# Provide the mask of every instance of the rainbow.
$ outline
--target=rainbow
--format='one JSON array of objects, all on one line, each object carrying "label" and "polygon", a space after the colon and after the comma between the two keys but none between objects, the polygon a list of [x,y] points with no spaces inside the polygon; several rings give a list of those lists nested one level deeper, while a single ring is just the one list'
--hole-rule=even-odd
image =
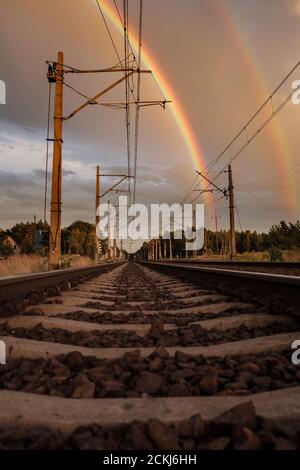
[{"label": "rainbow", "polygon": [[[258,105],[265,100],[269,93],[257,64],[256,59],[248,43],[244,33],[239,28],[233,14],[225,4],[223,0],[209,0],[209,4],[212,6],[216,20],[224,31],[236,53],[244,70],[245,77],[250,83],[258,98]],[[145,66],[152,70],[159,85],[166,98],[172,101],[168,106],[178,127],[180,133],[187,148],[190,157],[195,168],[199,170],[203,169],[208,163],[205,159],[203,151],[185,111],[184,107],[161,68],[159,64],[146,47],[143,44],[142,59]],[[282,128],[277,118],[275,118],[272,123],[266,130],[275,158],[276,163],[280,172],[286,172],[289,168],[289,164],[290,156]],[[107,0],[99,0],[102,9],[118,32],[123,33],[123,29],[116,11],[112,4]],[[295,187],[295,191],[291,185],[288,196],[285,200],[287,210],[295,210],[298,204],[298,198]],[[130,36],[131,43],[134,50],[138,51],[138,38],[131,29]]]},{"label": "rainbow", "polygon": [[[203,152],[182,104],[160,66],[156,60],[146,47],[143,44],[142,51],[142,60],[144,64],[148,69],[152,70],[156,80],[166,99],[173,101],[168,106],[178,127],[180,133],[186,146],[191,159],[196,169],[200,170],[208,164],[205,160]],[[116,11],[114,7],[109,4],[107,0],[100,0],[101,7],[115,28],[121,33],[123,33],[123,29]],[[138,49],[138,38],[131,29],[130,34],[130,41],[133,48],[136,52]]]},{"label": "rainbow", "polygon": [[[258,105],[260,105],[270,94],[264,81],[255,56],[248,43],[244,33],[239,27],[237,22],[234,17],[233,13],[225,3],[224,0],[210,0],[209,3],[212,8],[221,29],[223,29],[236,53],[244,70],[245,76],[250,83],[252,88],[258,97]],[[279,173],[287,172],[290,168],[289,164],[290,156],[284,133],[279,120],[275,118],[265,131],[269,137],[269,141],[275,157],[275,161],[278,168]],[[287,197],[285,198],[286,210],[295,211],[298,205],[298,197],[296,187],[291,185],[288,189]]]}]

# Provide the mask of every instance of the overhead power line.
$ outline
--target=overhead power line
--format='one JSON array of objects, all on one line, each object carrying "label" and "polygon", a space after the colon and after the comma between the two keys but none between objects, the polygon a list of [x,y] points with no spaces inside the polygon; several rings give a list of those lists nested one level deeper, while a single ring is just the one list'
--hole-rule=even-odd
[{"label": "overhead power line", "polygon": [[[290,77],[300,65],[300,60],[295,65],[281,81],[276,87],[271,94],[258,109],[248,120],[234,137],[230,142],[222,151],[219,155],[210,162],[204,170],[208,170],[215,166],[215,165],[232,146],[242,134],[246,131],[249,126],[267,105],[271,103],[273,106],[272,99],[278,92]],[[291,97],[296,90],[292,90],[294,91],[289,95],[288,99]],[[273,115],[275,115],[275,111],[273,110]]]},{"label": "overhead power line", "polygon": [[114,50],[119,61],[119,63],[122,63],[121,59],[116,46],[115,42],[113,38],[109,27],[102,9],[98,0],[96,0],[96,3],[98,7],[98,9],[101,15],[106,29],[112,44]]},{"label": "overhead power line", "polygon": [[[135,126],[135,134],[134,157],[134,180],[133,185],[134,183],[133,198],[133,203],[135,203],[136,193],[136,189],[137,167],[138,143],[139,124],[140,104],[140,98],[141,76],[138,72],[137,83],[137,101],[136,105]],[[142,29],[143,7],[143,0],[140,0],[139,12],[139,39],[138,58],[137,65],[139,71],[141,67],[142,35]]]}]

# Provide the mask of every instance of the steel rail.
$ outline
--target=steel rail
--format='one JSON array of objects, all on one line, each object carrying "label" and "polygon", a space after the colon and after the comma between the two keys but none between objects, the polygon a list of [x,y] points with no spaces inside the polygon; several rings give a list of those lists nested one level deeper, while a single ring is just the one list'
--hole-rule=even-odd
[{"label": "steel rail", "polygon": [[142,261],[142,264],[150,266],[158,270],[172,273],[182,277],[190,276],[195,280],[203,281],[209,283],[221,292],[231,293],[236,296],[241,300],[251,301],[260,303],[262,307],[266,307],[274,313],[282,314],[287,313],[300,318],[300,277],[266,273],[245,271],[230,269],[194,266],[174,263]]},{"label": "steel rail", "polygon": [[79,268],[74,268],[21,275],[4,277],[0,278],[0,315],[20,313],[23,309],[25,305],[39,303],[45,296],[52,295],[59,295],[61,290],[65,290],[98,275],[109,271],[122,263],[118,262],[109,264],[105,263],[94,266]]},{"label": "steel rail", "polygon": [[238,266],[253,267],[290,268],[295,268],[300,269],[300,262],[296,261],[249,261],[223,260],[206,260],[196,259],[190,258],[192,259],[186,259],[180,258],[178,259],[173,259],[172,261],[168,260],[160,260],[161,263],[188,264],[203,265],[226,266]]}]

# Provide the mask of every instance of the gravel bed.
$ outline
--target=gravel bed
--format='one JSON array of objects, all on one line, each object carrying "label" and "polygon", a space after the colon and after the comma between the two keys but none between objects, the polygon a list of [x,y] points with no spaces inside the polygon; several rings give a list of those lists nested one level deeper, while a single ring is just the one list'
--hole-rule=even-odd
[{"label": "gravel bed", "polygon": [[[49,316],[53,318],[59,318],[82,321],[101,324],[150,324],[154,321],[161,321],[164,323],[173,324],[179,326],[186,326],[192,322],[231,316],[249,312],[245,311],[247,310],[240,311],[235,308],[218,313],[191,313],[169,314],[165,312],[161,314],[154,313],[150,313],[146,315],[139,311],[126,314],[124,313],[116,313],[112,312],[98,313],[96,312],[92,314],[79,310],[72,312],[55,314]],[[27,315],[36,315],[45,316],[39,308],[34,308],[26,312]],[[254,313],[250,311],[249,313]]]},{"label": "gravel bed", "polygon": [[46,428],[33,428],[26,430],[16,427],[12,427],[0,430],[0,450],[153,450],[157,449],[166,450],[300,450],[300,421],[292,431],[282,428],[274,422],[264,419],[257,415],[253,402],[246,402],[227,411],[214,420],[206,421],[198,414],[186,420],[175,423],[166,424],[158,420],[150,420],[144,423],[138,421],[122,425],[107,427],[90,426],[78,428],[68,435],[64,436],[60,433]]},{"label": "gravel bed", "polygon": [[109,398],[159,396],[217,396],[244,395],[287,388],[300,385],[300,368],[291,363],[291,350],[276,352],[268,352],[256,355],[252,354],[228,356],[224,358],[193,356],[177,351],[174,358],[163,348],[159,348],[146,358],[142,358],[139,351],[127,352],[120,358],[112,360],[103,360],[92,357],[84,357],[77,351],[50,359],[13,358],[0,368],[0,389],[17,390],[34,393],[73,398]]},{"label": "gravel bed", "polygon": [[152,323],[148,333],[144,336],[139,335],[133,331],[111,329],[106,331],[95,330],[87,332],[82,330],[74,332],[59,328],[46,328],[39,324],[31,328],[21,327],[12,327],[6,323],[0,325],[0,336],[11,336],[22,338],[93,348],[108,348],[157,347],[161,346],[168,347],[209,346],[228,342],[232,342],[265,336],[295,331],[295,326],[283,322],[275,321],[271,324],[266,326],[248,326],[242,325],[236,328],[232,328],[224,331],[219,329],[206,330],[197,324],[193,324],[186,327],[178,327],[172,330],[165,330],[164,323],[158,320]]}]

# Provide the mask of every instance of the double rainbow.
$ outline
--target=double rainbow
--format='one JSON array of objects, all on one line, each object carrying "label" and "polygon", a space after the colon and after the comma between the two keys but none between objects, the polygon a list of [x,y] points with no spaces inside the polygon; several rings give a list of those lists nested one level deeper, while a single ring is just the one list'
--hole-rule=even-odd
[{"label": "double rainbow", "polygon": [[[229,6],[222,0],[209,0],[209,4],[213,10],[215,18],[226,35],[243,68],[245,77],[258,98],[258,105],[262,103],[271,94],[266,85],[254,54],[244,33],[238,24]],[[276,165],[279,174],[288,173],[290,167],[291,157],[284,133],[278,117],[277,116],[265,130],[274,159],[268,163],[271,165]],[[296,186],[292,184],[288,188],[284,199],[285,209],[292,212],[299,210],[299,199]]]},{"label": "double rainbow", "polygon": [[[205,159],[203,151],[185,111],[184,107],[161,68],[159,64],[147,48],[143,44],[143,62],[146,67],[152,70],[163,94],[173,102],[168,106],[178,127],[178,129],[182,137],[195,168],[201,170],[208,163]],[[238,56],[244,70],[246,78],[249,80],[261,102],[265,100],[269,93],[256,63],[256,61],[243,33],[239,29],[236,21],[231,11],[225,5],[224,0],[209,0],[214,12],[216,18]],[[284,134],[279,122],[276,118],[268,129],[268,135],[278,168],[279,172],[287,171],[289,167],[290,156],[288,151],[288,147],[285,141]],[[110,4],[108,0],[100,0],[101,8],[115,28],[121,33],[123,33],[123,29],[116,11],[114,7]],[[286,209],[295,210],[298,204],[298,197],[292,185],[288,189],[288,194],[285,200],[287,205]],[[138,38],[131,29],[130,37],[131,43],[134,50],[138,51]]]}]

